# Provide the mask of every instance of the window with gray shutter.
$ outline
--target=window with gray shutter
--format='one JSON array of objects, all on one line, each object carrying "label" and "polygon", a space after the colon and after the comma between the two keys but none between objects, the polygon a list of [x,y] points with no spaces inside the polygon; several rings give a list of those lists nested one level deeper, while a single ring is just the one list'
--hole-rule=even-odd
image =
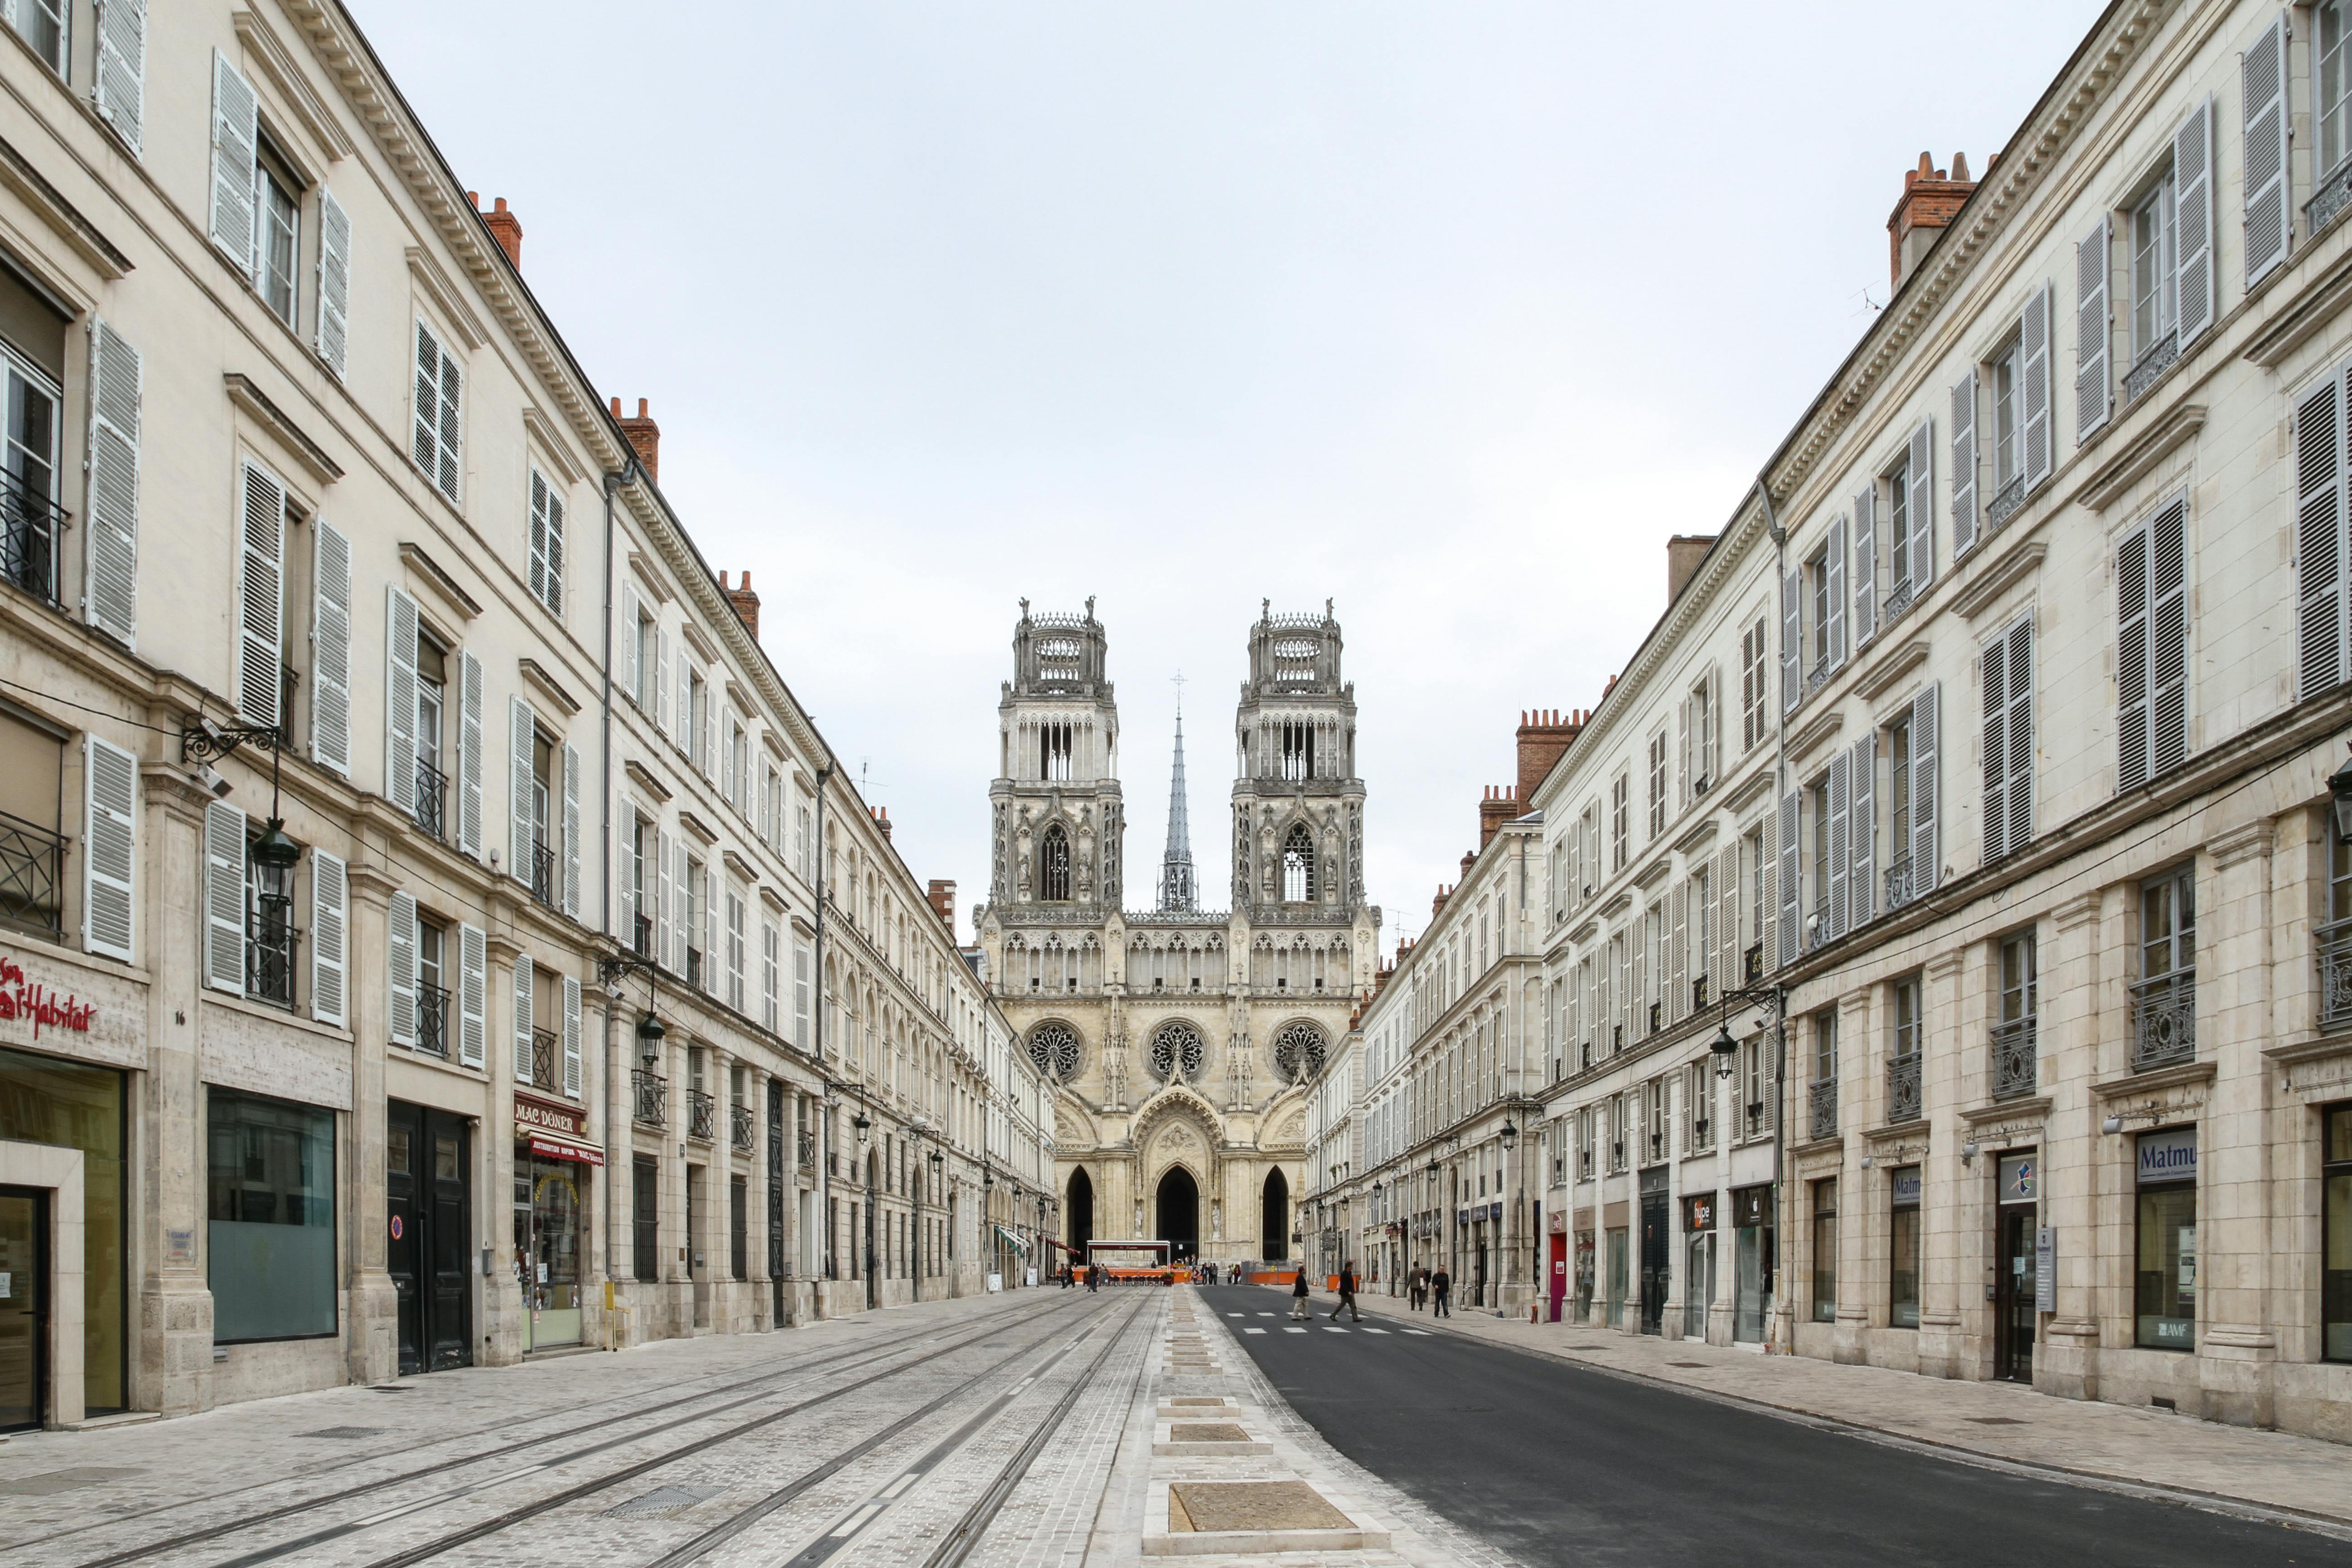
[{"label": "window with gray shutter", "polygon": [[418,673],[419,618],[415,601],[396,586],[387,586],[386,687],[385,797],[404,813],[415,812],[417,778],[415,730],[418,703]]},{"label": "window with gray shutter", "polygon": [[1821,907],[1816,911],[1818,941],[1832,941],[1845,933],[1848,899],[1847,882],[1851,868],[1851,754],[1842,750],[1832,756],[1826,777],[1828,803],[1828,841],[1824,848],[1827,868],[1827,885]]},{"label": "window with gray shutter", "polygon": [[461,925],[459,929],[459,1060],[466,1067],[479,1068],[487,1062],[487,933],[479,927]]},{"label": "window with gray shutter", "polygon": [[1973,365],[1950,392],[1952,433],[1951,442],[1952,486],[1951,511],[1956,561],[1973,547],[1977,533],[1977,485],[1978,458],[1976,434],[1978,386],[1978,371]]},{"label": "window with gray shutter", "polygon": [[510,811],[509,873],[529,886],[533,884],[538,837],[535,828],[534,793],[536,782],[534,768],[536,736],[535,714],[530,703],[520,696],[509,696],[510,761]]},{"label": "window with gray shutter", "polygon": [[347,363],[352,231],[348,215],[332,195],[322,191],[320,197],[319,308],[315,347],[320,359],[339,379],[345,374]]},{"label": "window with gray shutter", "polygon": [[340,531],[322,521],[315,524],[312,647],[312,756],[320,765],[347,777],[351,770],[351,672],[352,577],[350,542]]},{"label": "window with gray shutter", "polygon": [[582,765],[579,751],[567,742],[562,747],[562,832],[563,838],[562,903],[565,914],[576,919],[580,914],[582,891],[581,817],[580,784]]},{"label": "window with gray shutter", "polygon": [[341,1027],[346,1021],[347,943],[348,909],[346,864],[341,858],[315,848],[310,855],[311,887],[312,1010],[315,1020]]},{"label": "window with gray shutter", "polygon": [[203,984],[207,987],[240,996],[245,993],[246,863],[247,816],[242,810],[220,801],[205,807],[205,873],[204,892],[205,924]]},{"label": "window with gray shutter", "polygon": [[146,16],[145,0],[96,0],[94,22],[97,39],[96,67],[92,87],[92,108],[135,156],[142,151],[143,111],[143,81]]},{"label": "window with gray shutter", "polygon": [[431,327],[420,319],[415,323],[415,358],[413,396],[412,458],[428,479],[453,504],[460,496],[463,370]]},{"label": "window with gray shutter", "polygon": [[1779,963],[1782,967],[1793,963],[1800,953],[1800,917],[1799,832],[1801,795],[1793,792],[1780,797],[1778,829]]},{"label": "window with gray shutter", "polygon": [[2032,720],[2033,683],[2032,620],[2030,612],[1984,646],[1982,652],[1984,717],[1983,756],[1984,796],[1983,811],[1984,858],[1987,864],[2021,849],[2032,837],[2033,728]]},{"label": "window with gray shutter", "polygon": [[388,1033],[392,1044],[413,1047],[416,1041],[416,1014],[418,974],[418,941],[416,903],[413,895],[402,890],[390,896],[388,925]]},{"label": "window with gray shutter", "polygon": [[136,819],[138,784],[138,759],[128,752],[93,735],[85,738],[85,829],[82,847],[85,952],[133,963],[136,911]]},{"label": "window with gray shutter", "polygon": [[1915,899],[1935,889],[1938,881],[1939,739],[1939,682],[1929,681],[1912,700],[1910,720],[1909,856],[1908,896]]},{"label": "window with gray shutter", "polygon": [[562,977],[562,1093],[575,1101],[583,1096],[583,1017],[581,981],[575,976],[567,974]]},{"label": "window with gray shutter", "polygon": [[1794,570],[1785,574],[1781,585],[1781,659],[1782,709],[1784,715],[1794,710],[1803,696],[1803,654],[1801,634],[1802,573]]},{"label": "window with gray shutter", "polygon": [[2184,351],[2211,327],[2218,311],[2213,229],[2214,184],[2212,176],[2213,105],[2210,97],[2190,111],[2175,133],[2173,142],[2177,214],[2177,254],[2176,282],[2179,345]]},{"label": "window with gray shutter", "polygon": [[2287,100],[2287,13],[2282,11],[2241,58],[2243,191],[2244,198],[2245,279],[2248,289],[2285,260],[2292,240],[2289,179],[2290,126]]},{"label": "window with gray shutter", "polygon": [[1833,670],[1843,666],[1847,657],[1847,522],[1843,517],[1830,523],[1824,563],[1826,574],[1828,668]]},{"label": "window with gray shutter", "polygon": [[459,762],[458,817],[460,850],[478,859],[484,852],[483,769],[485,742],[483,672],[479,659],[467,650],[459,654]]},{"label": "window with gray shutter", "polygon": [[236,698],[239,712],[248,724],[279,726],[284,686],[283,647],[283,560],[287,502],[284,486],[271,473],[249,460],[243,463],[240,507],[240,549],[239,625]]},{"label": "window with gray shutter", "polygon": [[1845,921],[1847,930],[1858,929],[1874,918],[1875,908],[1875,826],[1877,737],[1874,731],[1863,736],[1851,751],[1848,822],[1849,869]]},{"label": "window with gray shutter", "polygon": [[2185,526],[2186,493],[2170,499],[2155,515],[2118,541],[2116,564],[2118,633],[2116,682],[2119,789],[2133,790],[2180,763],[2186,757],[2185,700]]},{"label": "window with gray shutter", "polygon": [[517,1084],[529,1085],[533,1082],[534,984],[534,965],[530,954],[519,954],[514,962],[512,974],[514,1006],[512,1047],[514,1078]]},{"label": "window with gray shutter", "polygon": [[529,577],[531,594],[559,617],[563,610],[564,501],[560,492],[535,466],[530,474]]},{"label": "window with gray shutter", "polygon": [[1915,591],[1923,590],[1933,583],[1935,573],[1932,466],[1934,445],[1932,417],[1923,418],[1909,437],[1906,477],[1909,491],[1908,513],[1909,535],[1906,565]]},{"label": "window with gray shutter", "polygon": [[2051,351],[2055,289],[2047,282],[2030,295],[2021,321],[2021,392],[2024,486],[2029,493],[2047,479],[2053,468]]},{"label": "window with gray shutter", "polygon": [[2076,247],[2077,326],[2076,417],[2078,444],[2105,426],[2112,411],[2111,334],[2111,247],[2109,216],[2103,214]]},{"label": "window with gray shutter", "polygon": [[2344,651],[2347,641],[2346,582],[2347,532],[2347,404],[2342,370],[2333,371],[2298,401],[2295,410],[2300,692],[2306,699],[2322,693],[2344,680]]},{"label": "window with gray shutter", "polygon": [[257,230],[255,174],[257,148],[257,97],[250,83],[222,51],[215,49],[214,63],[209,235],[212,240],[242,275],[250,279],[255,268]]},{"label": "window with gray shutter", "polygon": [[1873,481],[1855,497],[1853,528],[1851,573],[1852,611],[1854,646],[1857,652],[1868,646],[1877,627],[1876,485]]},{"label": "window with gray shutter", "polygon": [[142,356],[109,323],[93,316],[89,330],[91,379],[88,446],[88,529],[84,612],[88,624],[135,649],[142,374]]}]

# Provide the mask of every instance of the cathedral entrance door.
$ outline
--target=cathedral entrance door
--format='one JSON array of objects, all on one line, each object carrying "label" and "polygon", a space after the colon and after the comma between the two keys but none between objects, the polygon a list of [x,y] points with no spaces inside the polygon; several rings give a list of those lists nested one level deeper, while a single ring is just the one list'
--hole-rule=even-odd
[{"label": "cathedral entrance door", "polygon": [[1180,1166],[1166,1171],[1158,1187],[1158,1238],[1170,1244],[1171,1263],[1181,1263],[1199,1257],[1199,1196],[1197,1185],[1190,1172]]}]

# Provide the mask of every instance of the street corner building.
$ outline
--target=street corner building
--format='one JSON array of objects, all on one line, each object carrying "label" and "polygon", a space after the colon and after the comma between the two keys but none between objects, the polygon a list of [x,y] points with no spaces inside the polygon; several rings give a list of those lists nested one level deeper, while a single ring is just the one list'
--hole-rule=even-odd
[{"label": "street corner building", "polygon": [[[1343,1152],[1308,1161],[1338,1247],[1496,1283],[1499,1306],[1615,1329],[1964,1378],[2352,1440],[2352,632],[2346,574],[2352,567],[2352,90],[2343,5],[2123,4],[2111,5],[1999,155],[1906,170],[1889,225],[1893,297],[1714,535],[1672,542],[1665,612],[1589,714],[1574,713],[1365,1016],[1356,1085],[1328,1116]],[[1524,836],[1538,873],[1524,885],[1488,868]]]},{"label": "street corner building", "polygon": [[1247,630],[1247,672],[1234,712],[1229,910],[1203,910],[1190,846],[1181,715],[1175,734],[1167,840],[1152,908],[1123,908],[1124,810],[1118,774],[1118,719],[1104,632],[1089,602],[1084,614],[1032,614],[1025,602],[1013,637],[1014,673],[1000,700],[999,775],[991,787],[992,863],[991,900],[976,913],[988,973],[1034,1067],[1048,1079],[1065,1245],[1082,1258],[1092,1240],[1150,1242],[1167,1262],[1272,1263],[1292,1257],[1309,1089],[1336,1053],[1371,981],[1381,918],[1363,890],[1364,783],[1357,774],[1354,687],[1341,676],[1342,634],[1328,603],[1322,614],[1262,615]]},{"label": "street corner building", "polygon": [[59,1426],[669,1336],[774,1329],[822,1315],[1024,1282],[1056,1216],[1047,1088],[954,932],[953,886],[916,881],[758,643],[758,594],[706,564],[658,487],[658,427],[595,392],[522,282],[520,216],[459,187],[341,6],[289,0],[239,9],[79,1],[13,6],[0,28],[0,372],[6,379],[0,539],[0,1426]]}]

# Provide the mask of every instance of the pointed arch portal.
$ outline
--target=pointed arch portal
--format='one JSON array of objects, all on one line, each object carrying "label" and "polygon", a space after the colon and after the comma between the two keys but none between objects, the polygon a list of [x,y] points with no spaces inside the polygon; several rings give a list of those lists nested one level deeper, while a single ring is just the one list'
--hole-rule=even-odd
[{"label": "pointed arch portal", "polygon": [[1289,1232],[1287,1183],[1283,1172],[1278,1167],[1269,1172],[1264,1184],[1261,1220],[1261,1257],[1267,1261],[1286,1260]]},{"label": "pointed arch portal", "polygon": [[1178,1165],[1165,1172],[1157,1188],[1158,1238],[1170,1243],[1171,1261],[1180,1262],[1199,1257],[1199,1192],[1192,1173]]},{"label": "pointed arch portal", "polygon": [[1065,1210],[1067,1220],[1067,1243],[1075,1258],[1085,1260],[1094,1227],[1094,1195],[1090,1178],[1083,1167],[1073,1171],[1068,1183]]}]

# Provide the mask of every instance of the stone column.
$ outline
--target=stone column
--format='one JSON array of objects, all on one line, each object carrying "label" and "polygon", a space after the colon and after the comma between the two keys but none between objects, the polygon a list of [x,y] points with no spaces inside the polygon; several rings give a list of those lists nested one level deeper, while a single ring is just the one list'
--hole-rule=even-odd
[{"label": "stone column", "polygon": [[146,1071],[131,1080],[138,1109],[140,1201],[136,1234],[140,1268],[136,1406],[175,1415],[207,1409],[213,1405],[213,1305],[204,1263],[206,1166],[205,1100],[199,1068],[198,1032],[203,1021],[200,960],[205,933],[203,810],[211,798],[177,769],[158,766],[144,773],[142,957],[149,967]]},{"label": "stone column", "polygon": [[[1865,1335],[1871,1327],[1867,1281],[1888,1278],[1875,1204],[1857,1161],[1864,1152],[1884,1152],[1891,1144],[1871,1142],[1868,1130],[1885,1122],[1887,1104],[1876,1076],[1872,1001],[1875,987],[1867,987],[1837,999],[1835,1006],[1838,1131],[1844,1136],[1837,1167],[1838,1257],[1833,1262],[1836,1284],[1832,1356],[1840,1364],[1865,1364],[1872,1360]],[[1787,1178],[1791,1189],[1783,1206],[1791,1222],[1780,1246],[1783,1258],[1803,1258],[1807,1268],[1819,1268],[1813,1249],[1811,1179],[1798,1175],[1792,1162]],[[1804,1061],[1802,1073],[1790,1072],[1811,1084],[1814,1068],[1811,1019],[1798,1025]],[[1800,1282],[1783,1267],[1779,1295],[1792,1308]],[[1802,1110],[1810,1117],[1810,1099]]]},{"label": "stone column", "polygon": [[395,879],[354,856],[348,868],[351,916],[346,947],[348,1017],[353,1037],[352,1098],[345,1207],[346,1268],[349,1284],[348,1369],[354,1384],[375,1384],[398,1375],[398,1297],[388,1271],[386,1172],[387,1110],[384,1079],[389,1026],[389,899],[399,887]]},{"label": "stone column", "polygon": [[746,1258],[751,1300],[745,1326],[761,1331],[776,1327],[769,1254],[770,1230],[769,1194],[771,1187],[768,1151],[771,1133],[767,1110],[768,1072],[746,1062],[746,1103],[753,1117],[753,1145],[747,1190],[747,1236]]},{"label": "stone column", "polygon": [[497,924],[487,935],[485,1052],[488,1088],[479,1137],[485,1195],[482,1237],[493,1255],[491,1273],[483,1282],[483,1344],[478,1365],[505,1365],[518,1363],[527,1349],[530,1301],[520,1277],[521,1258],[515,1232],[515,1138],[513,1115],[518,1044],[515,962],[523,951],[511,936],[512,922],[497,921],[495,894],[491,918]]},{"label": "stone column", "polygon": [[[2102,1320],[2116,1310],[2129,1312],[2128,1258],[2108,1259],[2103,1251],[2114,1239],[2105,1212],[2117,1199],[2103,1192],[2109,1142],[2098,1131],[2104,1110],[2092,1087],[2126,1065],[2127,1047],[2101,1045],[2108,1019],[2119,1033],[2125,1017],[2120,964],[2103,964],[2104,948],[2110,941],[2122,952],[2121,889],[2095,889],[2058,905],[2053,911],[2051,942],[2038,959],[2037,1091],[2049,1101],[2042,1145],[2041,1224],[2057,1230],[2057,1312],[2042,1318],[2033,1381],[2044,1393],[2085,1399],[2098,1398]],[[2122,1299],[2116,1300],[2112,1275],[2120,1270],[2126,1283]],[[2120,1178],[2127,1188],[2131,1178],[2127,1167]]]},{"label": "stone column", "polygon": [[2199,1279],[2206,1418],[2246,1426],[2273,1426],[2278,1326],[2272,1317],[2268,1278],[2273,1194],[2272,1145],[2266,1132],[2275,1080],[2261,1053],[2271,1042],[2273,822],[2263,817],[2214,837],[2199,871],[2199,1057],[2215,1067],[2199,1130]]},{"label": "stone column", "polygon": [[[1921,973],[1918,1032],[1922,1059],[1922,1112],[1932,1127],[1924,1142],[1921,1224],[1923,1251],[1917,1370],[1925,1375],[1950,1378],[1979,1375],[1967,1330],[1970,1321],[1981,1321],[1981,1303],[1971,1304],[1990,1225],[1983,1198],[1990,1184],[1981,1163],[1961,1163],[1958,1151],[1969,1135],[1958,1108],[1980,1097],[1961,1092],[1958,1085],[1981,1080],[1971,1068],[1988,1059],[1980,1015],[1983,942],[1945,949],[1931,958]],[[1930,1020],[1945,1020],[1943,1050],[1933,1049]],[[1927,1086],[1932,1060],[1938,1068],[1938,1091],[1930,1096]],[[1884,1074],[1875,1087],[1885,1104]],[[1891,1019],[1878,1037],[1892,1038]]]}]

